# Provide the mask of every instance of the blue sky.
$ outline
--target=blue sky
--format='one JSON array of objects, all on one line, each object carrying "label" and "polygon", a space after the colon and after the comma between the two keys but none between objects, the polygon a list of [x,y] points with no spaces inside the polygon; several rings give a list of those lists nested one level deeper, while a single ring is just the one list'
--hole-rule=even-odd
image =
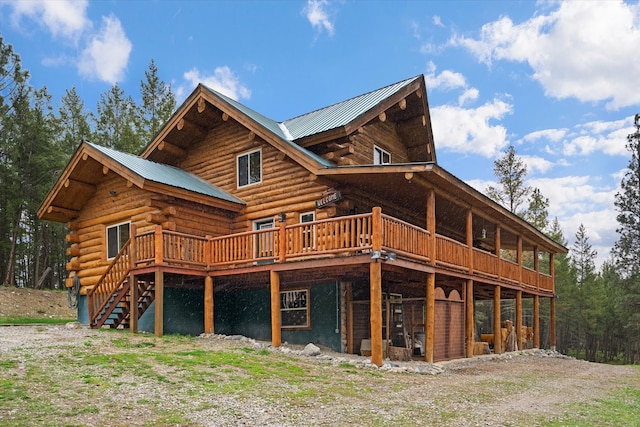
[{"label": "blue sky", "polygon": [[156,62],[160,78],[171,85],[180,102],[201,82],[272,118],[281,121],[419,74],[425,75],[439,165],[482,191],[493,181],[493,162],[511,142],[529,166],[528,184],[539,188],[550,201],[550,215],[558,218],[571,247],[578,225],[584,224],[600,264],[617,238],[614,199],[630,155],[625,149],[626,135],[633,131],[633,115],[640,111],[640,58],[640,3],[616,1],[356,1],[352,0],[252,1],[65,1],[0,1],[0,31],[6,43],[12,44],[30,73],[33,87],[47,86],[56,106],[67,89],[75,86],[88,110],[94,110],[99,96],[117,82],[132,98],[139,100],[139,85],[152,58]]}]

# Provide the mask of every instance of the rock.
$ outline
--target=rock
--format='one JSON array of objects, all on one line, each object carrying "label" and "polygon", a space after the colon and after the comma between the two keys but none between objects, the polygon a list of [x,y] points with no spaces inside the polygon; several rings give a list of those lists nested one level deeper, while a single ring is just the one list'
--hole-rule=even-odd
[{"label": "rock", "polygon": [[302,352],[303,355],[309,357],[313,356],[317,356],[321,354],[320,348],[316,346],[312,343],[308,343],[310,344],[307,344]]}]

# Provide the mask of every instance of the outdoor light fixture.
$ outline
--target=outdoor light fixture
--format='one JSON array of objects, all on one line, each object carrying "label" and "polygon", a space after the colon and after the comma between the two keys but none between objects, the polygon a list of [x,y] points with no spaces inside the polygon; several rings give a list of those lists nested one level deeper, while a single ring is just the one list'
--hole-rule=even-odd
[{"label": "outdoor light fixture", "polygon": [[380,251],[372,251],[371,254],[371,259],[378,259],[383,260],[392,261],[396,260],[396,253],[392,252]]},{"label": "outdoor light fixture", "polygon": [[117,195],[117,191],[115,190],[109,190],[109,194],[112,196],[116,196]]},{"label": "outdoor light fixture", "polygon": [[284,213],[279,213],[278,216],[278,222],[280,223],[284,223],[286,220],[286,214]]},{"label": "outdoor light fixture", "polygon": [[486,239],[487,235],[486,229],[484,227],[482,230],[481,237],[482,235],[482,239]]}]

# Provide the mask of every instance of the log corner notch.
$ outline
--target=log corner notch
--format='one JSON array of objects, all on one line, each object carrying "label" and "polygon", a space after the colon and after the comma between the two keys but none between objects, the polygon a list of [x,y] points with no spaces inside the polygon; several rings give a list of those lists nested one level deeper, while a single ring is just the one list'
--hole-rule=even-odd
[{"label": "log corner notch", "polygon": [[158,146],[158,150],[165,152],[173,157],[180,159],[183,159],[187,157],[187,151],[175,145],[163,140]]}]

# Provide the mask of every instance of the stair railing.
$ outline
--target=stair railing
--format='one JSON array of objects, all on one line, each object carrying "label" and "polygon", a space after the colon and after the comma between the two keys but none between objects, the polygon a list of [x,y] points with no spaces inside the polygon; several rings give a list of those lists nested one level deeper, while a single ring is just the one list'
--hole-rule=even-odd
[{"label": "stair railing", "polygon": [[91,325],[95,324],[96,319],[108,303],[111,298],[119,289],[127,277],[131,267],[130,256],[131,238],[123,246],[111,263],[108,269],[101,277],[96,285],[87,292],[89,319]]}]

